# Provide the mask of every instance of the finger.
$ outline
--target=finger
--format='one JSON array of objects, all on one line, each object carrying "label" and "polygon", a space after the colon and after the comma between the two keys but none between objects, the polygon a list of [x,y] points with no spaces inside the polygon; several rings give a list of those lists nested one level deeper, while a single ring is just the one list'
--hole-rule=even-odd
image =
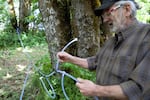
[{"label": "finger", "polygon": [[80,83],[78,82],[77,81],[76,85],[79,89],[80,86]]},{"label": "finger", "polygon": [[81,89],[81,85],[82,85],[84,80],[81,78],[77,78],[76,86],[80,89]]},{"label": "finger", "polygon": [[86,80],[81,78],[77,78],[77,82],[82,83],[86,82]]},{"label": "finger", "polygon": [[60,53],[57,53],[57,57],[59,60],[63,60],[65,58],[62,52],[58,52]]},{"label": "finger", "polygon": [[77,78],[78,81],[82,80],[80,79],[82,78]]},{"label": "finger", "polygon": [[64,61],[60,59],[59,58],[59,62],[63,63]]},{"label": "finger", "polygon": [[82,90],[82,84],[78,82],[76,83],[76,87],[80,90]]},{"label": "finger", "polygon": [[56,56],[58,57],[56,58],[60,58],[61,54],[59,51]]},{"label": "finger", "polygon": [[76,83],[76,85],[78,88],[81,94],[82,94],[86,96],[86,94],[84,90],[81,85],[83,84],[80,83]]}]

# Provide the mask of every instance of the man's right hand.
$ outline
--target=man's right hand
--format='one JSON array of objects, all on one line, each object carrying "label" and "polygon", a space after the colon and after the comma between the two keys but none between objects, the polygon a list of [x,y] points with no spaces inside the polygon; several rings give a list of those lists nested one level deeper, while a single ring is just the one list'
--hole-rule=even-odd
[{"label": "man's right hand", "polygon": [[61,63],[62,62],[71,62],[71,61],[73,58],[73,56],[66,52],[59,52],[58,51],[57,56]]},{"label": "man's right hand", "polygon": [[59,52],[58,51],[57,56],[60,62],[67,62],[75,64],[84,68],[88,68],[88,64],[87,59],[81,58],[74,56],[73,56],[70,54],[66,52]]}]

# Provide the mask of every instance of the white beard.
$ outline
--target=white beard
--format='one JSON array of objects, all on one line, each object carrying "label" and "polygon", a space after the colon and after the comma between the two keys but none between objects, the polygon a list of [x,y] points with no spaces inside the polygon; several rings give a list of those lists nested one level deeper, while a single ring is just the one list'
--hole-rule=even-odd
[{"label": "white beard", "polygon": [[118,29],[118,27],[113,24],[113,25],[110,26],[112,27],[109,27],[110,32],[116,32]]},{"label": "white beard", "polygon": [[123,29],[125,26],[125,22],[124,24],[125,20],[125,16],[124,18],[123,13],[118,13],[120,14],[116,17],[115,15],[112,22],[109,26],[110,32],[117,32],[119,30]]}]

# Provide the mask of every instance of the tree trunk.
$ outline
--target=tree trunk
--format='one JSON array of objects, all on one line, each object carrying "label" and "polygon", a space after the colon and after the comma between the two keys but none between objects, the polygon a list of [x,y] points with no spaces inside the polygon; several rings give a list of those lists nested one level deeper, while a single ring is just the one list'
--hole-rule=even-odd
[{"label": "tree trunk", "polygon": [[57,0],[39,0],[39,5],[40,11],[42,15],[44,25],[45,29],[45,31],[49,48],[50,55],[51,59],[51,62],[53,66],[54,67],[56,60],[56,56],[57,52],[61,50],[62,48],[72,37],[70,33],[71,32],[70,29],[70,22],[68,12],[67,0],[62,0],[58,2]]},{"label": "tree trunk", "polygon": [[[83,57],[91,56],[95,54],[99,48],[100,46],[100,36],[99,32],[100,34],[99,25],[100,23],[99,18],[94,15],[95,2],[92,0],[71,0],[72,6],[72,14],[73,12],[72,21],[72,27],[74,34],[76,34],[77,37],[79,37],[78,48],[78,56]],[[93,6],[94,4],[94,8]]]},{"label": "tree trunk", "polygon": [[9,9],[10,16],[10,20],[12,25],[14,29],[16,29],[18,25],[17,24],[16,14],[15,11],[14,7],[13,0],[7,0],[8,6],[9,4],[9,7],[10,11]]},{"label": "tree trunk", "polygon": [[25,31],[25,33],[28,29],[28,27],[29,21],[28,23],[27,18],[30,14],[30,9],[31,11],[30,4],[31,6],[30,0],[19,0],[20,5],[19,6],[19,26],[21,30],[21,31]]},{"label": "tree trunk", "polygon": [[[67,42],[71,41],[74,38],[78,37],[79,39],[79,41],[68,48],[67,52],[72,53],[70,54],[77,55],[83,57],[85,57],[93,55],[97,52],[97,50],[100,46],[100,38],[99,34],[100,30],[99,27],[99,23],[97,23],[99,20],[99,18],[95,16],[93,11],[94,7],[93,4],[96,3],[91,0],[39,0],[39,5],[40,11],[42,15],[43,22],[45,29],[45,31],[49,48],[50,56],[53,67],[54,67],[56,59],[57,59],[56,56],[57,52],[61,50]],[[98,0],[94,0],[95,1],[100,1]]]}]

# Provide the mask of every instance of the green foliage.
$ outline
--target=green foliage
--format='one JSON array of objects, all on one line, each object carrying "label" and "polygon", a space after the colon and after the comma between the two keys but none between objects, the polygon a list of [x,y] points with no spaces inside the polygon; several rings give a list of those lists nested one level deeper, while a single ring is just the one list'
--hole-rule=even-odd
[{"label": "green foliage", "polygon": [[[9,47],[18,47],[20,46],[20,42],[18,37],[18,33],[17,35],[16,30],[14,30],[10,23],[10,20],[9,15],[7,11],[6,1],[0,0],[0,3],[3,5],[0,5],[0,11],[2,12],[0,16],[0,26],[1,24],[0,31],[0,42],[1,40],[0,45],[1,49]],[[26,46],[30,46],[31,48],[31,46],[44,45],[42,44],[46,43],[45,38],[46,38],[44,32],[45,31],[40,31],[37,29],[33,29],[35,30],[30,30],[27,32],[26,33],[24,32],[20,34],[21,39],[23,42],[25,47]],[[29,22],[34,22],[35,24],[35,25],[40,23],[41,21],[41,17],[39,13],[37,17],[35,17],[32,13],[32,15],[27,17],[26,21]],[[34,8],[32,12],[36,10],[34,9],[37,9],[37,3],[36,5],[37,2],[32,4],[35,4]],[[35,1],[37,0],[33,0]]]},{"label": "green foliage", "polygon": [[[23,38],[21,38],[24,43],[25,46],[34,46],[42,45],[47,42],[44,41],[46,41],[45,38],[46,38],[44,32],[43,31],[39,31],[35,33],[34,34],[32,30],[31,32],[21,34],[21,37]],[[29,43],[29,41],[30,41],[30,42]]]},{"label": "green foliage", "polygon": [[32,3],[37,3],[39,1],[37,0],[32,0]]},{"label": "green foliage", "polygon": [[145,22],[146,22],[150,23],[150,1],[148,0],[136,0],[140,6],[142,8],[138,11],[137,16],[137,17],[140,21]]},{"label": "green foliage", "polygon": [[32,29],[33,27],[34,30],[39,28],[38,25],[41,24],[42,20],[42,17],[40,11],[39,12],[38,0],[33,0],[31,3],[31,10],[30,15],[25,18],[25,22],[30,23],[31,24],[32,22],[33,26],[30,26],[28,27]]},{"label": "green foliage", "polygon": [[1,25],[0,30],[3,30],[6,26],[9,31],[9,28],[11,28],[10,25],[11,27],[10,23],[10,19],[9,21],[10,17],[8,11],[7,12],[8,9],[6,0],[0,0],[0,5],[1,3],[0,8],[0,13],[1,11],[0,18],[0,27]]},{"label": "green foliage", "polygon": [[[63,63],[65,64],[61,64],[59,68],[72,75],[77,78],[78,77],[84,78],[85,79],[89,79],[93,81],[95,81],[95,72],[90,72],[87,70],[81,68],[75,65],[68,63]],[[75,85],[75,82],[71,79],[67,77],[65,77],[64,80],[64,86],[67,94],[70,100],[90,100],[90,97],[86,97],[81,94],[78,89]],[[33,90],[38,90],[38,91],[34,99],[35,100],[42,100],[40,99],[47,100],[52,100],[48,95],[47,94],[43,88],[40,82],[39,77],[40,79],[40,74],[36,73],[36,75],[35,73],[33,78],[32,76],[32,82],[28,85],[33,88],[31,89]],[[61,86],[61,76],[60,74],[56,74],[53,76],[49,77],[49,79],[55,90],[56,94],[56,98],[54,99],[53,100],[60,100],[65,100]],[[41,67],[37,67],[40,68],[41,72],[45,73],[46,74],[50,74],[53,70],[53,69],[50,63],[51,63],[50,60],[48,56],[45,56],[39,60],[36,65]],[[45,83],[48,88],[48,85],[45,80]],[[29,93],[32,94],[36,94],[34,93]],[[50,89],[49,91],[51,91]],[[34,92],[36,91],[32,91]]]},{"label": "green foliage", "polygon": [[[24,32],[20,34],[20,35],[22,42],[23,40],[24,46],[29,46],[31,47],[45,44],[46,42],[45,37],[46,39],[44,32],[42,31],[38,31],[34,33],[32,32],[34,31],[30,31],[27,33]],[[13,47],[17,47],[21,46],[20,43],[18,36],[18,34],[14,31],[16,30],[9,30],[5,31],[1,31],[0,36],[0,42],[1,40],[0,44],[1,50],[2,48]]]},{"label": "green foliage", "polygon": [[5,32],[1,32],[0,35],[0,42],[1,40],[0,45],[1,49],[4,48],[12,46],[15,46],[17,41],[17,38],[14,33],[10,32],[10,33]]}]

